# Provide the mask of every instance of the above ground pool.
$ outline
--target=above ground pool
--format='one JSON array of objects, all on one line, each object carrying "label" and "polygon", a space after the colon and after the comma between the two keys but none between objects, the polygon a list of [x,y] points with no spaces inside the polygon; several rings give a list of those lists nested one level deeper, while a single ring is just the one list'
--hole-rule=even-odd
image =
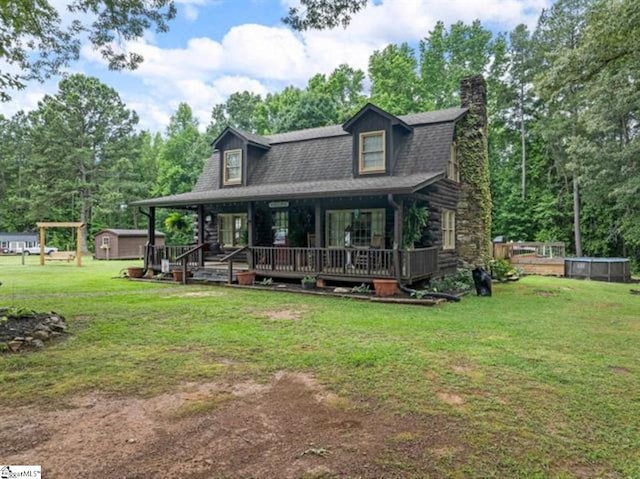
[{"label": "above ground pool", "polygon": [[565,258],[564,269],[565,277],[577,279],[587,279],[611,282],[628,282],[631,280],[629,259],[623,258],[603,258],[578,257],[574,258]]}]

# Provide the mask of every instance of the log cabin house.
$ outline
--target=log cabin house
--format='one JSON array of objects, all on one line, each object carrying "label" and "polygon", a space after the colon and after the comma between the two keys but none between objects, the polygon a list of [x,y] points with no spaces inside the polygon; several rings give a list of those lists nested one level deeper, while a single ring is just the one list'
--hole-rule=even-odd
[{"label": "log cabin house", "polygon": [[[481,264],[490,256],[490,199],[488,185],[486,87],[483,77],[476,76],[461,80],[461,107],[399,116],[395,116],[369,103],[344,124],[262,136],[227,127],[213,142],[213,152],[192,192],[134,202],[149,218],[145,268],[159,270],[162,259],[168,259],[177,266],[181,261],[191,269],[203,268],[220,247],[230,257],[243,255],[249,269],[262,276],[299,278],[310,275],[329,280],[367,282],[377,278],[390,278],[408,284],[454,272],[460,263]],[[196,214],[195,244],[180,246],[161,246],[155,243],[155,211],[158,207],[187,210]],[[405,240],[406,220],[413,208],[423,208],[428,211],[428,222],[416,241],[409,245]]]}]

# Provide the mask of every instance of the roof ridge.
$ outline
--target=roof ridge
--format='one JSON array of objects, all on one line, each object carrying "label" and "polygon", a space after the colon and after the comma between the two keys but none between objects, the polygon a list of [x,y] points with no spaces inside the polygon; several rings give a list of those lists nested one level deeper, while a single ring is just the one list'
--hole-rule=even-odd
[{"label": "roof ridge", "polygon": [[[323,126],[266,135],[266,139],[271,144],[294,142],[308,140],[349,135],[349,133],[342,128],[342,124],[332,124]],[[420,112],[397,116],[397,118],[411,126],[415,126],[455,121],[468,110],[468,108],[458,107],[450,107],[450,108]],[[322,130],[327,130],[327,134],[324,135],[320,134]]]}]

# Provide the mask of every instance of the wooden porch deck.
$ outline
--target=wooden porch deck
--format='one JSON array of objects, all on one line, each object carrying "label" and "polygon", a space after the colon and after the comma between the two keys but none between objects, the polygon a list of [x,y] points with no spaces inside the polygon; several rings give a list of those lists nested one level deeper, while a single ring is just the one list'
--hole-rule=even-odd
[{"label": "wooden porch deck", "polygon": [[[258,275],[277,277],[300,278],[308,275],[326,279],[360,282],[370,282],[376,278],[399,278],[404,282],[410,283],[431,277],[438,272],[438,249],[434,247],[410,250],[339,248],[314,248],[268,247],[255,246],[246,248],[246,261],[233,261],[232,270],[254,270]],[[228,262],[220,261],[205,261],[202,249],[195,250],[194,244],[184,246],[147,246],[145,257],[145,268],[161,271],[163,262],[168,262],[170,270],[185,268],[192,271],[203,267],[224,269],[229,266]]]}]

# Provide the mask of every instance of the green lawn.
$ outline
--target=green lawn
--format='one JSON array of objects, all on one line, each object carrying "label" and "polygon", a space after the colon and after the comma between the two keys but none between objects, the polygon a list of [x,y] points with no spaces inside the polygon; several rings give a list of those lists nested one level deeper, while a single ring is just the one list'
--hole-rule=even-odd
[{"label": "green lawn", "polygon": [[[0,405],[43,401],[54,403],[80,391],[97,390],[114,394],[154,394],[171,389],[176,383],[235,376],[267,380],[276,370],[310,371],[328,388],[367,407],[382,407],[400,414],[444,415],[464,425],[464,445],[470,452],[462,463],[442,458],[441,470],[447,475],[467,477],[640,477],[640,297],[628,294],[631,286],[536,277],[527,277],[517,283],[495,286],[493,298],[466,297],[461,303],[432,308],[365,303],[360,301],[215,287],[202,287],[130,282],[113,278],[131,262],[86,262],[82,269],[62,262],[39,267],[36,257],[23,266],[18,257],[0,257],[0,304],[56,311],[68,318],[72,337],[36,353],[0,356]],[[303,311],[301,320],[269,321],[263,312],[275,309]],[[453,405],[442,400],[442,392],[460,396],[465,404]],[[219,295],[183,296],[196,291],[213,291]]]}]

